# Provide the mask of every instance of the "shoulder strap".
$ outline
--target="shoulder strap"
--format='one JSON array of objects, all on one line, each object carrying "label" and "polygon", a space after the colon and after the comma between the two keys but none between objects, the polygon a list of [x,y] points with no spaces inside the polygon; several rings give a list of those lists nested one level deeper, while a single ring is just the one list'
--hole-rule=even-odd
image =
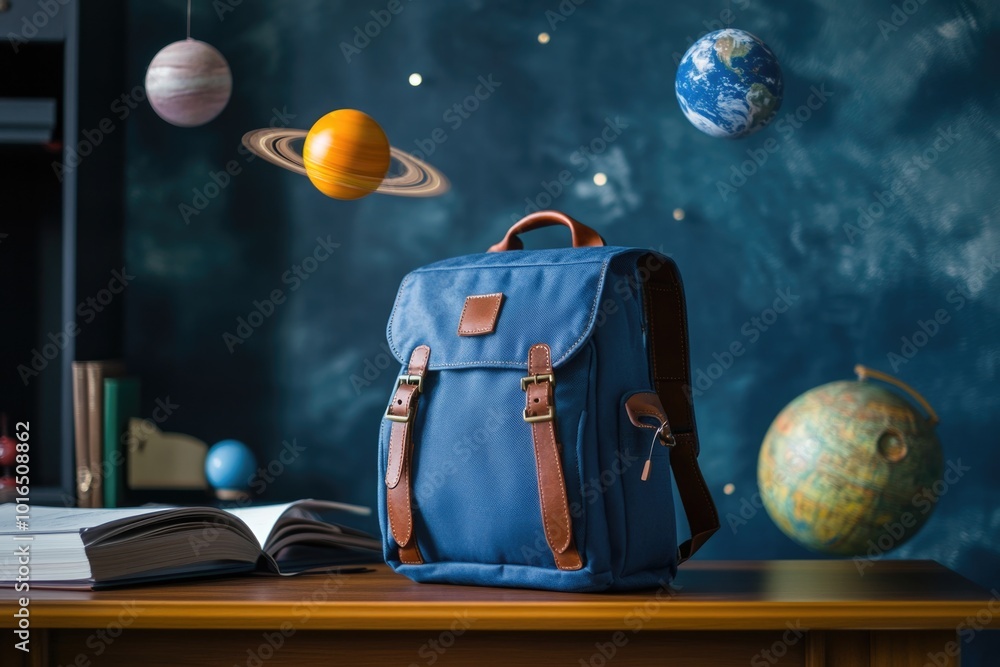
[{"label": "shoulder strap", "polygon": [[697,462],[699,452],[690,382],[690,362],[685,303],[682,284],[675,264],[655,254],[645,254],[639,261],[639,276],[642,286],[650,360],[655,388],[669,421],[676,443],[671,449],[670,459],[679,495],[693,536],[679,546],[680,563],[686,561],[718,530],[720,525],[717,512]]}]

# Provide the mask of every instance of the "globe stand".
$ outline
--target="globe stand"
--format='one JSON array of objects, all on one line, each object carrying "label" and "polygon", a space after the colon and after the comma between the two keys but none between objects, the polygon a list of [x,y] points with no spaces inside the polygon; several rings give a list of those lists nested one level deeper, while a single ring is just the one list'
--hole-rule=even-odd
[{"label": "globe stand", "polygon": [[250,494],[245,491],[234,489],[215,489],[214,493],[217,499],[228,502],[249,502],[251,498]]}]

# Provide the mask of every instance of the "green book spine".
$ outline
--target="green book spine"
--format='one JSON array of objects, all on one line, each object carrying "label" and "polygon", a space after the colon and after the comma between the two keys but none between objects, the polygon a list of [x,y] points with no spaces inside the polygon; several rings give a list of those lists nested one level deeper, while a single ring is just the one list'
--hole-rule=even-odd
[{"label": "green book spine", "polygon": [[105,378],[104,383],[104,427],[103,468],[101,472],[104,476],[103,492],[104,508],[120,507],[123,499],[125,455],[126,449],[123,438],[126,434],[130,418],[139,416],[140,391],[138,378]]}]

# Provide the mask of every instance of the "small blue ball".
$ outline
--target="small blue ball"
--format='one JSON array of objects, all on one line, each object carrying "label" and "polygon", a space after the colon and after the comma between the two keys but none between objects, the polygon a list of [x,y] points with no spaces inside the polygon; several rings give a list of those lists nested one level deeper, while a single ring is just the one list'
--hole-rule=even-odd
[{"label": "small blue ball", "polygon": [[205,469],[206,479],[213,488],[242,491],[248,489],[250,481],[256,470],[256,460],[250,449],[243,443],[237,440],[229,439],[217,442],[209,449],[205,461]]},{"label": "small blue ball", "polygon": [[685,116],[696,128],[713,137],[738,138],[747,136],[761,129],[773,119],[781,104],[783,96],[783,76],[776,57],[763,41],[748,32],[735,29],[725,29],[707,34],[695,42],[684,55],[678,67],[675,84],[676,97]]}]

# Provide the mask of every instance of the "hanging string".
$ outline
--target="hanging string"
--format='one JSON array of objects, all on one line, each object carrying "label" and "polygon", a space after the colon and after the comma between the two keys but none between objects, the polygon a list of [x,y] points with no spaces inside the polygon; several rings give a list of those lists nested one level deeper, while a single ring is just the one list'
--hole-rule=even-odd
[{"label": "hanging string", "polygon": [[191,38],[191,0],[187,0],[187,39],[190,40]]}]

